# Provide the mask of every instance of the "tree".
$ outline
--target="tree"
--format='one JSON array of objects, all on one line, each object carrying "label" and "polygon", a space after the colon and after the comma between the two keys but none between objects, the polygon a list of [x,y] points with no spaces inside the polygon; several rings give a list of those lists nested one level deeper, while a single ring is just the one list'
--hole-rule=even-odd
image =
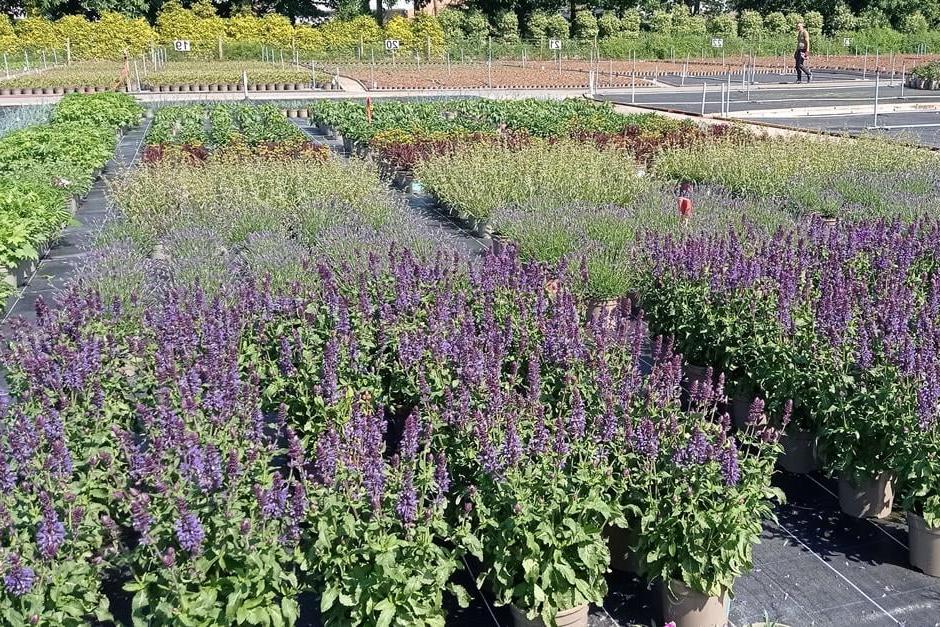
[{"label": "tree", "polygon": [[785,16],[782,12],[777,11],[767,14],[764,21],[766,29],[772,34],[777,35],[784,33],[788,30],[788,24]]},{"label": "tree", "polygon": [[758,11],[750,10],[746,10],[740,13],[738,24],[738,34],[745,39],[757,39],[762,34],[764,26],[764,18]]},{"label": "tree", "polygon": [[481,11],[476,10],[472,10],[465,13],[463,24],[463,29],[465,37],[469,40],[477,42],[482,42],[487,40],[490,28],[487,18]]},{"label": "tree", "polygon": [[713,17],[709,22],[708,29],[711,34],[721,37],[733,37],[738,31],[737,22],[732,14],[728,13],[721,13]]},{"label": "tree", "polygon": [[887,16],[884,11],[877,7],[869,6],[862,11],[858,19],[858,28],[863,30],[870,29],[886,28],[890,27],[890,20]]},{"label": "tree", "polygon": [[670,34],[672,31],[673,13],[661,10],[655,10],[649,18],[649,28],[652,32],[660,34]]},{"label": "tree", "polygon": [[569,23],[562,15],[556,13],[556,14],[549,16],[546,28],[546,33],[549,37],[563,39],[568,38],[569,34]]},{"label": "tree", "polygon": [[587,11],[581,11],[575,15],[572,26],[573,26],[574,34],[578,39],[585,40],[594,40],[598,35],[598,22],[596,17],[591,13]]},{"label": "tree", "polygon": [[848,32],[857,30],[857,18],[848,6],[841,1],[835,8],[828,22],[830,28],[832,33],[844,32]]},{"label": "tree", "polygon": [[494,27],[493,31],[496,36],[503,41],[513,43],[519,41],[519,24],[517,15],[514,12],[506,10],[499,13],[494,22]]},{"label": "tree", "polygon": [[926,32],[929,28],[927,20],[920,11],[916,11],[911,14],[906,16],[902,21],[900,31],[909,34],[918,34]]},{"label": "tree", "polygon": [[621,20],[617,16],[616,14],[610,11],[606,11],[598,20],[598,29],[600,37],[605,38],[613,37],[619,34],[622,28]]},{"label": "tree", "polygon": [[528,21],[526,23],[526,30],[529,36],[538,39],[542,39],[546,37],[548,28],[549,15],[543,11],[535,11],[530,14]]},{"label": "tree", "polygon": [[823,15],[817,11],[808,11],[804,17],[806,28],[811,35],[816,36],[821,36],[823,31],[824,21]]},{"label": "tree", "polygon": [[641,26],[641,13],[635,8],[625,11],[621,19],[621,29],[623,33],[637,34],[640,32]]}]

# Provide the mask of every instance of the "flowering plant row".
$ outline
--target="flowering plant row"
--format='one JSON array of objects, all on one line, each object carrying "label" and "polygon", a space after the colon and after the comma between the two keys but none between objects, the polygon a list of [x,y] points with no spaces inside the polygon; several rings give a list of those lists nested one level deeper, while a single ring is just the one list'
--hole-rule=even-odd
[{"label": "flowering plant row", "polygon": [[199,289],[167,286],[145,309],[134,306],[141,294],[107,303],[95,292],[76,286],[55,313],[39,303],[37,325],[21,325],[6,356],[13,397],[3,408],[4,515],[2,612],[13,623],[70,625],[110,615],[104,579],[117,576],[134,596],[134,617],[157,623],[291,624],[298,618],[297,596],[304,590],[317,591],[327,623],[441,624],[442,590],[466,553],[475,555],[496,598],[550,622],[557,611],[603,599],[609,555],[603,530],[613,524],[635,531],[635,546],[649,578],[680,580],[700,592],[722,594],[750,564],[751,547],[777,493],[768,486],[777,449],[775,432],[761,425],[758,406],[752,426],[735,437],[715,404],[724,396],[720,385],[693,388],[691,413],[680,410],[681,358],[657,340],[646,375],[641,364],[645,324],[620,314],[586,316],[567,269],[524,263],[510,250],[468,266],[446,255],[426,263],[394,247],[381,265],[375,257],[356,272],[308,260],[303,280],[275,289],[267,273],[242,275],[209,298]]},{"label": "flowering plant row", "polygon": [[[87,192],[91,185],[95,171],[103,167],[115,150],[115,130],[139,120],[142,110],[130,97],[103,95],[71,96],[62,99],[51,112],[51,121],[22,127],[0,137],[0,274],[4,274],[19,262],[37,257],[39,246],[55,235],[70,219],[68,200],[70,196]],[[0,285],[0,296],[5,295],[13,286],[4,280]]]},{"label": "flowering plant row", "polygon": [[739,394],[757,394],[766,398],[771,415],[789,414],[791,399],[794,427],[819,435],[819,453],[830,474],[852,481],[893,476],[907,510],[924,517],[933,528],[940,524],[940,498],[937,491],[937,423],[936,356],[938,227],[933,220],[905,225],[897,221],[870,221],[832,227],[818,220],[804,233],[787,229],[764,237],[752,232],[745,241],[735,234],[653,239],[648,249],[652,271],[644,301],[653,329],[676,336],[677,346],[693,361],[714,365],[733,377]]}]

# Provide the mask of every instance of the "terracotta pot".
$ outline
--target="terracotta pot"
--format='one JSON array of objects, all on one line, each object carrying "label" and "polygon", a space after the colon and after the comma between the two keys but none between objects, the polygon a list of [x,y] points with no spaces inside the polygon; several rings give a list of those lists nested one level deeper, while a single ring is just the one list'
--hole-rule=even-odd
[{"label": "terracotta pot", "polygon": [[780,442],[784,450],[777,461],[785,471],[797,474],[807,474],[817,469],[818,465],[816,454],[816,437],[812,432],[790,428],[781,437]]},{"label": "terracotta pot", "polygon": [[618,527],[609,526],[603,531],[608,541],[608,546],[610,553],[610,566],[613,570],[634,575],[642,575],[642,566],[639,555],[630,550],[630,546],[634,540],[635,532],[630,529],[622,529]]},{"label": "terracotta pot", "polygon": [[56,86],[58,87],[53,87],[53,89],[52,93],[57,95],[65,93],[63,87]]},{"label": "terracotta pot", "polygon": [[44,95],[49,95],[53,93],[53,92],[52,88],[48,87],[44,87],[42,88],[41,89],[41,93]]},{"label": "terracotta pot", "polygon": [[727,595],[720,597],[710,597],[694,591],[682,583],[673,579],[668,585],[662,584],[663,622],[674,622],[677,627],[723,627],[728,624],[728,613],[730,609],[730,600]]},{"label": "terracotta pot", "polygon": [[178,86],[176,85],[169,85],[169,92],[177,92],[178,90]]},{"label": "terracotta pot", "polygon": [[97,93],[101,93],[107,91],[107,89],[103,86],[94,86],[94,92]]},{"label": "terracotta pot", "polygon": [[891,514],[893,502],[893,483],[892,478],[888,473],[883,473],[878,477],[873,479],[865,478],[858,481],[853,481],[846,479],[840,479],[838,492],[840,507],[845,514],[857,518],[884,518]]},{"label": "terracotta pot", "polygon": [[275,90],[280,91],[284,91],[285,89],[284,83],[276,83],[274,86]]},{"label": "terracotta pot", "polygon": [[928,527],[924,518],[908,511],[907,518],[909,533],[909,558],[911,565],[928,575],[935,577],[940,577],[940,529]]},{"label": "terracotta pot", "polygon": [[[577,607],[566,610],[559,610],[556,614],[554,624],[558,627],[587,627],[589,606],[586,603]],[[510,609],[513,618],[513,622],[516,627],[546,627],[540,617],[533,620],[528,619],[525,613],[511,604]]]},{"label": "terracotta pot", "polygon": [[266,83],[268,84],[264,84],[264,89],[267,91],[272,91],[275,89],[276,85],[273,83]]},{"label": "terracotta pot", "polygon": [[183,84],[181,87],[180,91],[185,92],[189,92],[194,91],[194,85],[190,84]]}]

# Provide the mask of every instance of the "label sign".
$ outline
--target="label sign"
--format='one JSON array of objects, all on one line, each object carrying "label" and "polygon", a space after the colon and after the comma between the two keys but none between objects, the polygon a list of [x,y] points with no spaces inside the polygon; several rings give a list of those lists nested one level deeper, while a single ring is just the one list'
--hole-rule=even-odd
[{"label": "label sign", "polygon": [[179,52],[189,52],[191,49],[191,42],[188,40],[174,40],[174,49]]},{"label": "label sign", "polygon": [[557,39],[550,39],[549,42],[549,49],[552,50],[561,50],[562,44],[561,40]]},{"label": "label sign", "polygon": [[843,41],[843,46],[846,47],[850,47],[852,42],[853,41],[849,38],[844,38]]},{"label": "label sign", "polygon": [[714,48],[723,48],[724,42],[723,38],[712,38],[711,42],[711,46]]},{"label": "label sign", "polygon": [[393,39],[386,39],[384,43],[385,43],[385,49],[391,51],[400,49],[400,41]]}]

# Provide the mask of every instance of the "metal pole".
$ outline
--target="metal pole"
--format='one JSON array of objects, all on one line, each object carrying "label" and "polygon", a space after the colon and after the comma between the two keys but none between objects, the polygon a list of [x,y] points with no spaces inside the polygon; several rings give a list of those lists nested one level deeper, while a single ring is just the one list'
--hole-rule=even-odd
[{"label": "metal pole", "polygon": [[139,76],[138,65],[136,60],[135,58],[134,64],[134,68],[137,87],[137,91],[139,92],[141,91],[140,74]]},{"label": "metal pole", "polygon": [[895,86],[894,85],[895,77],[895,56],[892,52],[891,57],[891,87]]},{"label": "metal pole", "polygon": [[868,58],[867,46],[864,57],[863,78],[862,76],[863,80],[867,78]]},{"label": "metal pole", "polygon": [[876,129],[878,125],[878,112],[879,98],[880,76],[880,72],[876,71],[875,88],[874,111],[874,123],[873,125]]},{"label": "metal pole", "polygon": [[703,82],[702,102],[701,105],[701,115],[704,116],[706,108],[706,102],[707,82]]},{"label": "metal pole", "polygon": [[24,59],[25,69],[28,73],[30,70],[29,59],[28,52],[24,50]]},{"label": "metal pole", "polygon": [[636,76],[636,71],[634,70],[632,74],[631,87],[631,104],[635,104],[635,98]]},{"label": "metal pole", "polygon": [[902,64],[901,78],[900,91],[900,99],[904,99],[904,93],[906,78],[905,74],[906,72],[906,64]]}]

